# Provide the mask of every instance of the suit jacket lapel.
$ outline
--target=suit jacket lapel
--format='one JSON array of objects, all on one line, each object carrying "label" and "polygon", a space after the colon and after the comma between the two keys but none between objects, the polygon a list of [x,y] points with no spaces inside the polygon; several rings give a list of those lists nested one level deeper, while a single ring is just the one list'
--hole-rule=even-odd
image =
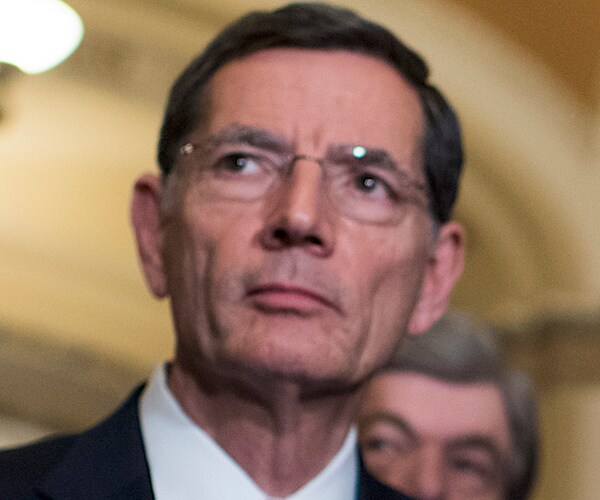
[{"label": "suit jacket lapel", "polygon": [[139,387],[117,412],[99,425],[85,432],[76,438],[71,448],[64,458],[46,478],[44,482],[38,489],[43,498],[58,499],[72,498],[76,499],[99,498],[114,500],[129,500],[133,498],[141,500],[152,500],[153,496],[148,468],[144,453],[138,416],[138,400],[143,387]]}]

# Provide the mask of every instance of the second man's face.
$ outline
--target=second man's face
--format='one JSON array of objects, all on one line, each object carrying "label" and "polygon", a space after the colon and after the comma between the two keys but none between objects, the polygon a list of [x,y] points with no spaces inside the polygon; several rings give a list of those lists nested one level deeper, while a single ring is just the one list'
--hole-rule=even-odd
[{"label": "second man's face", "polygon": [[491,383],[453,383],[412,372],[391,371],[376,375],[370,382],[365,393],[359,420],[359,440],[365,465],[380,481],[417,499],[472,500],[506,500],[507,470],[512,451],[508,418],[505,411],[503,398],[498,386]]},{"label": "second man's face", "polygon": [[[385,358],[402,333],[414,323],[413,310],[422,300],[423,283],[434,270],[432,228],[425,203],[407,203],[394,218],[362,218],[361,207],[333,197],[331,188],[356,190],[367,204],[398,203],[385,181],[385,175],[405,176],[415,182],[424,182],[421,151],[423,120],[418,94],[388,65],[373,57],[341,51],[275,49],[260,52],[229,63],[215,73],[208,88],[209,116],[186,140],[205,146],[181,158],[166,187],[167,205],[162,223],[163,265],[177,332],[177,359],[188,364],[239,373],[275,376],[331,386],[358,382]],[[314,158],[323,158],[341,146],[372,148],[393,158],[392,173],[351,179],[355,185],[337,184]],[[257,192],[262,171],[256,157],[265,154],[277,157],[289,153],[308,156],[299,159],[274,188],[257,197],[246,196],[245,188]]]}]

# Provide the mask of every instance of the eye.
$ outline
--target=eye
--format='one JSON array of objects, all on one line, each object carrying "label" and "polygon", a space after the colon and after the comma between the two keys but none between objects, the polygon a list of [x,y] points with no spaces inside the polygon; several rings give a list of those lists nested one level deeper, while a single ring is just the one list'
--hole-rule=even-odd
[{"label": "eye", "polygon": [[380,438],[371,438],[363,441],[363,449],[370,451],[382,451],[393,448],[393,444],[384,439]]},{"label": "eye", "polygon": [[457,488],[464,490],[481,491],[486,489],[497,483],[500,474],[499,467],[492,458],[483,453],[467,453],[452,457],[450,461],[450,472],[452,480]]},{"label": "eye", "polygon": [[363,174],[357,178],[357,187],[362,190],[368,191],[372,191],[377,188],[378,181],[372,176],[365,175]]},{"label": "eye", "polygon": [[217,161],[214,166],[215,170],[225,173],[250,175],[258,173],[263,168],[264,161],[262,161],[258,158],[251,155],[240,153],[233,153],[224,156]]},{"label": "eye", "polygon": [[396,197],[389,183],[378,175],[368,172],[361,172],[354,177],[354,187],[359,191],[370,196],[386,198],[394,198]]},{"label": "eye", "polygon": [[389,427],[387,424],[379,425],[377,429],[372,430],[362,433],[359,442],[363,452],[368,453],[382,455],[401,454],[409,452],[413,447],[413,442],[407,435],[400,431]]},{"label": "eye", "polygon": [[460,471],[464,473],[470,473],[482,476],[486,475],[487,470],[486,466],[474,460],[469,459],[465,458],[458,458],[454,460],[453,465],[455,470]]}]

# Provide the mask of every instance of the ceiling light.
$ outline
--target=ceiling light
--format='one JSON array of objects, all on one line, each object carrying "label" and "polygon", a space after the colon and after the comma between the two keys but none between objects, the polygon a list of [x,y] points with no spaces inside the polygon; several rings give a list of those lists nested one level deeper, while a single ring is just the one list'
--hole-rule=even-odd
[{"label": "ceiling light", "polygon": [[35,74],[48,70],[65,60],[77,48],[83,36],[83,23],[77,13],[70,7],[60,0],[0,0],[0,63],[6,63],[15,66],[26,73]]}]

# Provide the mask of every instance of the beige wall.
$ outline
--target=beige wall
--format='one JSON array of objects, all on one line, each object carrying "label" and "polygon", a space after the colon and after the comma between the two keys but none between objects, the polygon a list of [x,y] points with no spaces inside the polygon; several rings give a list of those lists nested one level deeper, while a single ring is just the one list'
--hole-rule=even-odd
[{"label": "beige wall", "polygon": [[539,397],[541,435],[541,473],[534,500],[552,500],[565,498],[583,500],[595,500],[600,490],[600,478],[597,473],[600,462],[600,425],[600,363],[600,314],[575,316],[566,316],[558,314],[550,318],[539,318],[520,331],[504,331],[502,337],[508,361],[513,367],[527,371],[533,377]]},{"label": "beige wall", "polygon": [[600,479],[598,475],[598,467],[600,463],[600,429],[598,424],[600,417],[600,384],[588,384],[574,385],[542,391],[540,397],[541,404],[543,447],[540,483],[535,496],[536,500],[549,500],[565,498],[583,500],[597,500],[600,489]]},{"label": "beige wall", "polygon": [[45,436],[51,433],[52,429],[46,427],[31,423],[24,419],[5,416],[0,415],[0,448],[8,448],[26,443],[32,442]]}]

